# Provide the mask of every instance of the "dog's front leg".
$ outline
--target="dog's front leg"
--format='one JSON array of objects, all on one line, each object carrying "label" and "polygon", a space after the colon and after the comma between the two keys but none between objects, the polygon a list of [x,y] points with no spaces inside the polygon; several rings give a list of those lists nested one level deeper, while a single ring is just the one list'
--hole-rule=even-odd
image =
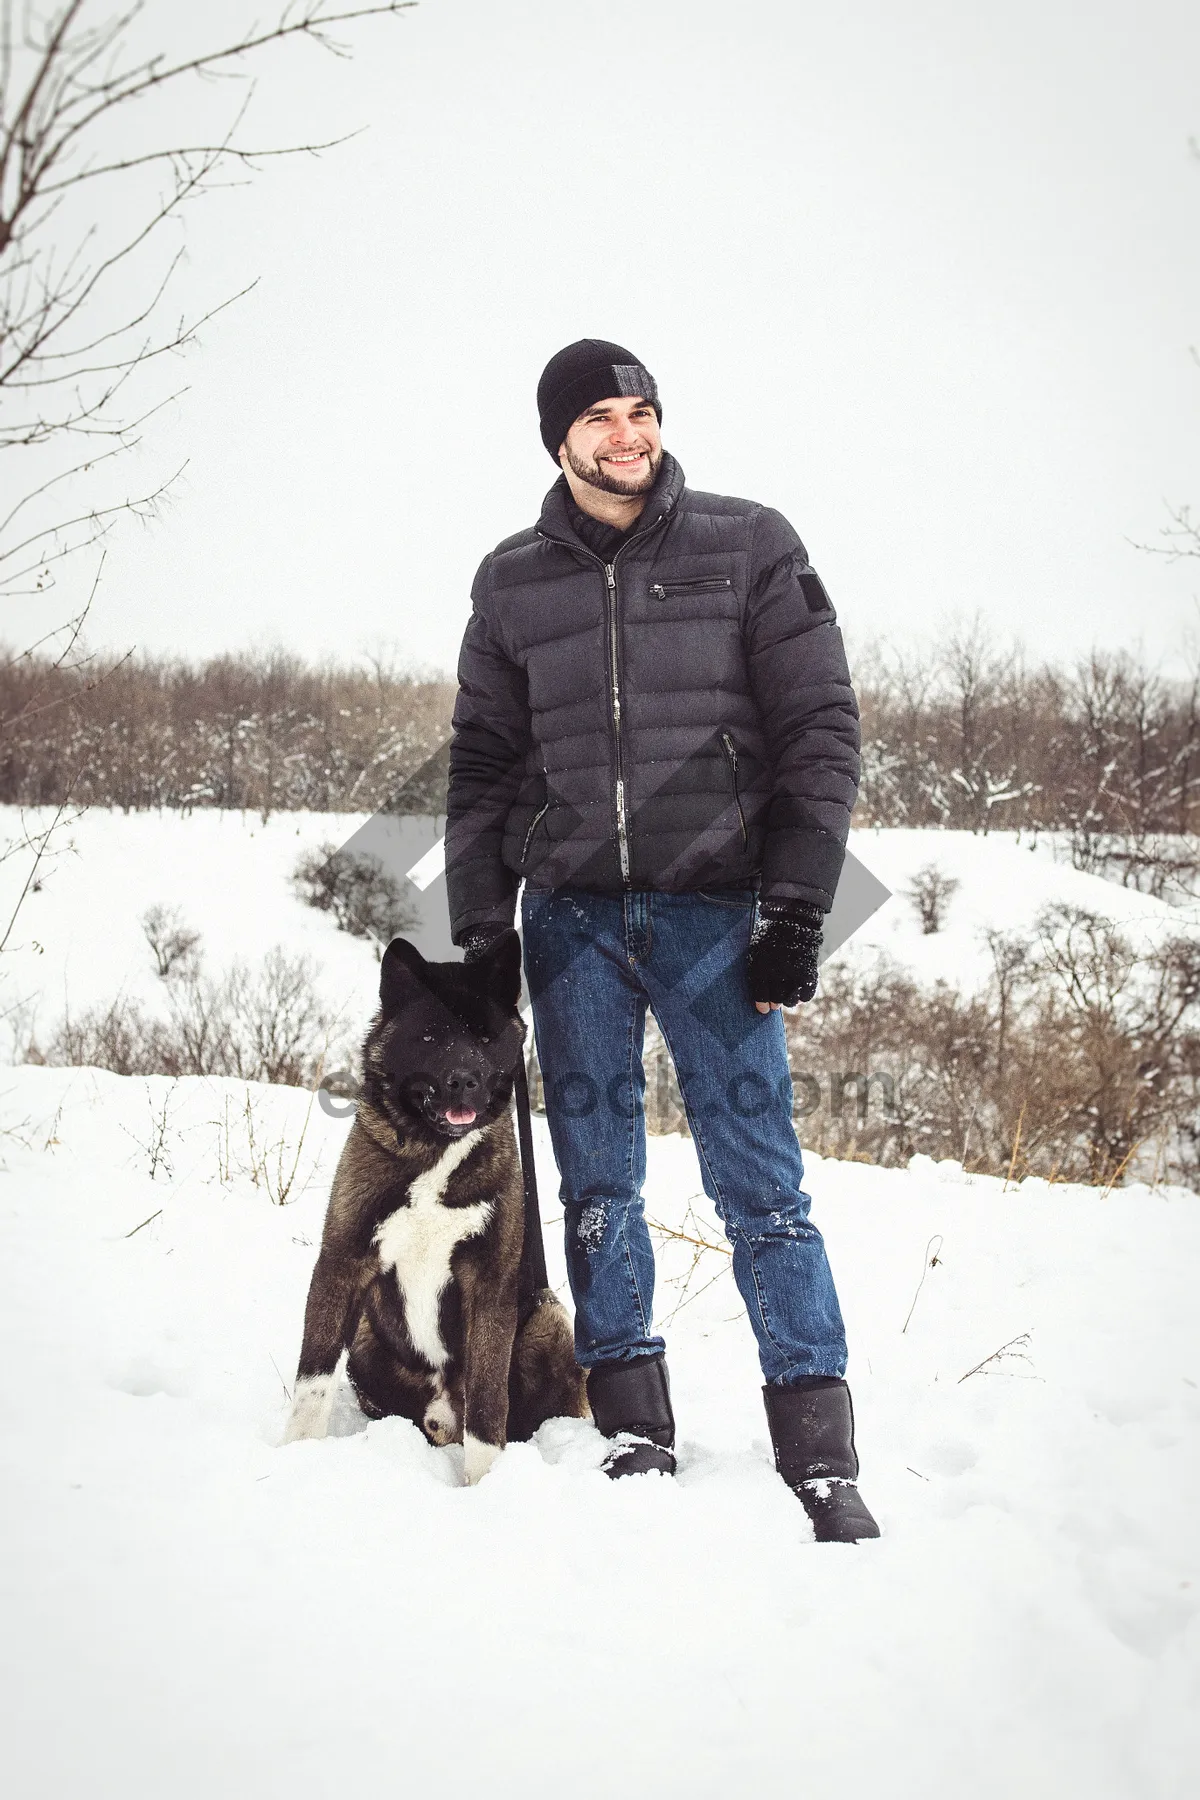
[{"label": "dog's front leg", "polygon": [[323,1438],[327,1432],[335,1394],[338,1363],[356,1321],[366,1270],[366,1259],[323,1247],[314,1269],[306,1305],[304,1331],[291,1411],[282,1442]]},{"label": "dog's front leg", "polygon": [[473,1486],[487,1471],[506,1442],[509,1373],[517,1320],[515,1297],[510,1300],[483,1293],[478,1285],[465,1294],[464,1419],[463,1437],[466,1481]]}]

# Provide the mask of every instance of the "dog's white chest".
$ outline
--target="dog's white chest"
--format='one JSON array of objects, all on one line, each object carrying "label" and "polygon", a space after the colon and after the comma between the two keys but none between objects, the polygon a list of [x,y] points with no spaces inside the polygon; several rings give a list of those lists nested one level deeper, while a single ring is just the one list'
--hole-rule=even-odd
[{"label": "dog's white chest", "polygon": [[394,1269],[405,1308],[407,1327],[414,1346],[437,1370],[446,1362],[447,1351],[439,1330],[440,1299],[450,1277],[451,1254],[457,1245],[484,1230],[492,1214],[492,1202],[482,1201],[467,1207],[447,1207],[442,1201],[450,1178],[484,1133],[479,1130],[449,1144],[436,1164],[409,1184],[409,1205],[397,1209],[378,1227],[374,1237],[382,1271]]}]

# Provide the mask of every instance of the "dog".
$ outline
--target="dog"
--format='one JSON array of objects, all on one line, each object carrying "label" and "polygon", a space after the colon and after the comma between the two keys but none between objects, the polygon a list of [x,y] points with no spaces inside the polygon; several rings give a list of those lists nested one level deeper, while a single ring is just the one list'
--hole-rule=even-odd
[{"label": "dog", "polygon": [[294,1399],[283,1441],[324,1437],[328,1428],[341,1359],[365,1416],[399,1415],[415,1422],[434,1445],[462,1442],[467,1483],[477,1483],[508,1440],[528,1439],[548,1417],[588,1417],[584,1373],[575,1362],[570,1318],[549,1287],[537,1287],[541,1247],[525,1243],[523,1184],[509,1104],[527,1029],[519,1013],[521,949],[518,933],[509,929],[472,964],[428,962],[405,938],[392,939],[381,961],[380,1006],[364,1041],[364,1078],[353,1124],[338,1163],[307,1303]]}]

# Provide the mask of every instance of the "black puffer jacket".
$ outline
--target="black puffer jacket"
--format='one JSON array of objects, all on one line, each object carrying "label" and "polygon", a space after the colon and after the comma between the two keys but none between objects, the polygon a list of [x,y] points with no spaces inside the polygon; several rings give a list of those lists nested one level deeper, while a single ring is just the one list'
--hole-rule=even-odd
[{"label": "black puffer jacket", "polygon": [[540,890],[568,884],[610,894],[642,888],[682,891],[737,883],[830,908],[838,879],[858,777],[859,717],[833,607],[796,533],[778,512],[745,500],[690,491],[675,460],[666,454],[643,514],[606,566],[572,531],[565,476],[549,491],[537,526],[508,538],[483,560],[472,590],[474,610],[462,643],[451,748],[446,851],[450,919],[455,942],[481,922],[511,923],[519,879]]}]

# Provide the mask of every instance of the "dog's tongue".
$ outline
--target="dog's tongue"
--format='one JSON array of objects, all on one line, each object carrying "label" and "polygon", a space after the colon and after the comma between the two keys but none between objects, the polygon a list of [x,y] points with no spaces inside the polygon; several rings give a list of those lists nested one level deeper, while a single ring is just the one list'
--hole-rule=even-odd
[{"label": "dog's tongue", "polygon": [[448,1109],[445,1115],[448,1122],[454,1125],[470,1124],[476,1116],[474,1108],[461,1108],[459,1109]]}]

